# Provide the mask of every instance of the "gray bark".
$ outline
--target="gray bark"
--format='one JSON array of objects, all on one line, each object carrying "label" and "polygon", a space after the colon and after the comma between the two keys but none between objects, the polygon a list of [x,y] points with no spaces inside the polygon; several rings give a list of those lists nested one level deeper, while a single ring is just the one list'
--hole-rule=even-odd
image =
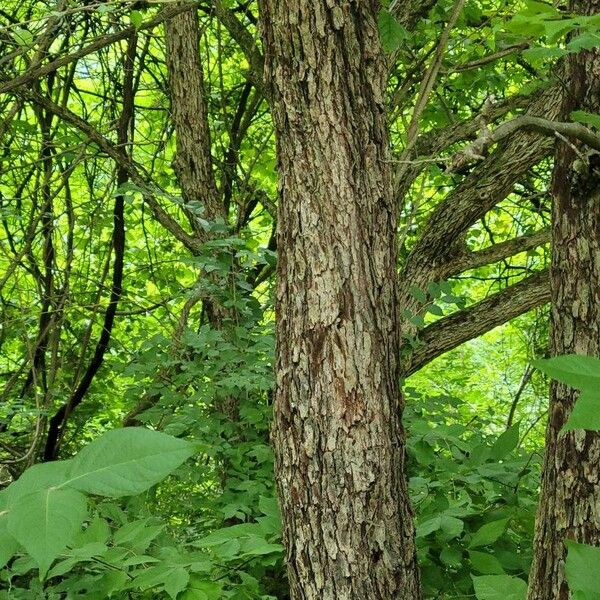
[{"label": "gray bark", "polygon": [[420,597],[414,542],[413,521],[407,490],[404,465],[404,434],[401,423],[402,402],[398,386],[398,332],[396,278],[396,234],[397,212],[392,192],[384,102],[386,71],[377,29],[378,1],[355,3],[264,0],[260,5],[265,53],[266,78],[276,127],[280,194],[278,215],[277,380],[273,436],[291,592],[293,600],[414,600]]}]

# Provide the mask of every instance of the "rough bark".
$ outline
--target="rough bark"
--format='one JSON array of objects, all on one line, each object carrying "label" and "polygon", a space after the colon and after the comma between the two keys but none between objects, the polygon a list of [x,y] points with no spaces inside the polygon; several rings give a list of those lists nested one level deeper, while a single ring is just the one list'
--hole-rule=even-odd
[{"label": "rough bark", "polygon": [[[173,165],[182,194],[188,217],[200,250],[203,244],[216,237],[213,231],[202,228],[199,217],[213,224],[217,221],[226,222],[227,217],[221,195],[218,191],[213,170],[213,161],[211,153],[211,139],[205,90],[203,66],[200,57],[200,35],[197,11],[188,11],[177,14],[165,22],[166,59],[169,81],[172,120],[176,135],[176,151]],[[181,334],[186,325],[190,309],[201,300],[206,321],[215,329],[225,330],[234,313],[208,293],[195,294],[188,299],[182,315],[183,319],[173,337],[171,352],[174,358],[180,353]],[[226,414],[231,422],[239,421],[239,408],[237,399],[232,397],[216,398],[215,409]],[[128,413],[124,420],[124,425],[135,425],[140,413],[157,403],[160,397],[155,395],[146,397]],[[215,289],[224,286],[222,278],[216,271],[202,275]]]},{"label": "rough bark", "polygon": [[418,599],[420,595],[413,539],[413,521],[404,472],[404,434],[401,424],[401,399],[398,386],[398,340],[395,237],[397,210],[392,195],[384,105],[385,69],[377,31],[378,1],[355,3],[297,0],[264,0],[260,3],[265,55],[266,81],[270,89],[277,139],[280,194],[278,219],[277,380],[273,435],[276,455],[277,482],[282,510],[291,593],[294,600]]},{"label": "rough bark", "polygon": [[[574,162],[578,157],[571,144],[558,143],[553,181],[553,214],[551,284],[552,307],[551,316],[551,350],[553,355],[572,353],[600,356],[600,165],[594,156],[580,168],[574,169]],[[561,435],[560,431],[571,411],[577,395],[572,388],[554,383],[551,388],[545,457],[534,549],[534,560],[530,576],[528,600],[566,600],[571,597],[565,578],[564,565],[566,554],[564,541],[568,539],[600,546],[600,434],[580,430]],[[592,112],[600,112],[600,51],[594,50],[569,57],[567,78],[568,94],[563,109],[564,119],[576,108]],[[600,1],[594,0],[572,6],[575,11],[590,14],[600,12]],[[586,154],[586,147],[580,144],[579,153]]]},{"label": "rough bark", "polygon": [[203,217],[210,222],[224,216],[222,204],[218,195],[212,167],[211,145],[203,80],[203,73],[199,52],[199,33],[197,11],[185,11],[167,20],[165,26],[166,53],[169,81],[172,119],[176,132],[176,155],[173,164],[185,203],[191,210],[190,221],[198,238],[204,242],[206,234],[195,217],[200,206],[204,211]]}]

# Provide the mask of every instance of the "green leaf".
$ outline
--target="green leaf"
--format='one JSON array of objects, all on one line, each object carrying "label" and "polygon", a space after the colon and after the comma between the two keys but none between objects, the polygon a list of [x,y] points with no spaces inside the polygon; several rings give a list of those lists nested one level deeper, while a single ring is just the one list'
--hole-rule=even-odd
[{"label": "green leaf", "polygon": [[471,550],[469,553],[469,557],[474,570],[482,574],[489,575],[493,575],[504,574],[504,570],[501,564],[497,558],[490,554]]},{"label": "green leaf", "polygon": [[193,545],[199,547],[207,547],[214,546],[228,542],[232,540],[237,540],[244,537],[256,536],[260,536],[262,530],[259,524],[255,523],[244,523],[242,524],[234,525],[216,530],[210,534],[199,539],[193,542]]},{"label": "green leaf", "polygon": [[600,44],[600,36],[596,34],[590,32],[586,32],[571,39],[567,45],[568,50],[572,52],[577,52],[586,49],[592,49],[597,48]]},{"label": "green leaf", "polygon": [[536,367],[546,374],[559,381],[578,389],[600,389],[600,359],[588,356],[574,355],[567,355],[533,361],[532,365]]},{"label": "green leaf", "polygon": [[17,44],[21,46],[28,47],[33,45],[34,39],[33,34],[29,31],[23,28],[19,27],[15,27],[12,31],[12,35]]},{"label": "green leaf", "polygon": [[157,565],[146,569],[134,579],[133,584],[143,590],[160,587],[166,591],[173,600],[187,587],[190,577],[187,571],[184,567],[177,565]]},{"label": "green leaf", "polygon": [[485,524],[474,534],[468,548],[474,548],[489,545],[495,542],[504,532],[508,523],[509,519],[504,519],[493,521]]},{"label": "green leaf", "polygon": [[439,306],[435,304],[431,304],[427,306],[427,312],[437,316],[443,316],[444,314],[443,309]]},{"label": "green leaf", "polygon": [[425,304],[428,300],[428,294],[416,286],[411,286],[409,289],[411,295],[419,302],[423,304]]},{"label": "green leaf", "polygon": [[186,591],[181,595],[180,600],[221,600],[222,596],[222,588],[219,583],[203,579],[193,574],[190,579],[190,583]]},{"label": "green leaf", "polygon": [[135,10],[130,13],[129,20],[130,18],[130,22],[137,30],[142,24],[143,20],[143,16],[141,12],[136,10]]},{"label": "green leaf", "polygon": [[143,552],[150,545],[151,541],[157,537],[164,528],[164,525],[148,525],[148,518],[142,520],[134,521],[123,526],[114,533],[113,539],[114,545],[127,547],[132,549],[137,553]]},{"label": "green leaf", "polygon": [[494,460],[502,460],[514,450],[518,445],[520,437],[519,436],[519,424],[515,424],[502,433],[494,443],[490,450],[490,457]]},{"label": "green leaf", "polygon": [[258,507],[262,514],[279,519],[281,519],[281,517],[277,499],[273,497],[267,497],[261,496],[259,499]]},{"label": "green leaf", "polygon": [[600,115],[586,112],[584,111],[578,110],[572,112],[570,116],[572,120],[592,126],[600,129]]},{"label": "green leaf", "polygon": [[242,541],[240,551],[243,556],[258,556],[276,553],[283,553],[284,549],[282,545],[269,543],[264,538],[256,536],[246,538]]},{"label": "green leaf", "polygon": [[83,531],[76,536],[75,545],[80,546],[84,546],[93,543],[97,543],[106,544],[110,536],[110,527],[106,520],[96,515],[91,521],[84,531]]},{"label": "green leaf", "polygon": [[398,48],[403,40],[407,38],[407,31],[395,18],[391,13],[386,10],[382,10],[379,14],[378,24],[381,41],[383,49],[387,52],[392,52]]},{"label": "green leaf", "polygon": [[8,561],[12,558],[19,548],[19,545],[17,541],[8,531],[8,513],[0,511],[0,568],[4,567]]},{"label": "green leaf", "polygon": [[107,552],[107,545],[97,542],[93,542],[81,548],[70,551],[71,556],[55,564],[49,572],[48,575],[48,579],[61,576],[70,571],[77,563],[90,561],[94,557],[101,556]]},{"label": "green leaf", "polygon": [[431,533],[440,529],[441,527],[441,518],[439,515],[425,521],[418,526],[416,530],[416,537],[418,538],[425,537]]},{"label": "green leaf", "polygon": [[120,592],[125,586],[128,581],[129,581],[127,572],[123,571],[107,571],[97,580],[96,585],[98,592],[98,598],[111,598],[115,592]]},{"label": "green leaf", "polygon": [[600,431],[600,390],[591,392],[586,390],[582,392],[576,401],[573,409],[567,421],[561,431],[563,432],[578,429],[582,429],[592,431]]},{"label": "green leaf", "polygon": [[577,27],[579,23],[577,19],[571,19],[553,20],[544,20],[544,27],[547,38],[547,41],[550,45],[555,43],[570,31]]},{"label": "green leaf", "polygon": [[544,31],[544,23],[542,19],[520,14],[516,14],[506,25],[507,31],[527,37],[532,37],[537,38],[543,35]]},{"label": "green leaf", "polygon": [[50,487],[30,494],[21,499],[17,504],[11,507],[8,516],[8,532],[23,546],[36,562],[40,570],[40,578],[44,577],[53,560],[71,543],[78,532],[87,515],[87,504],[85,496],[76,490]]},{"label": "green leaf", "polygon": [[554,6],[547,3],[534,0],[525,0],[524,4],[526,8],[520,13],[524,15],[531,16],[542,14],[548,16],[553,16],[560,17],[561,14]]},{"label": "green leaf", "polygon": [[440,556],[440,560],[445,564],[451,567],[457,567],[461,565],[463,560],[462,553],[458,548],[450,548],[446,547],[441,551]]},{"label": "green leaf", "polygon": [[464,525],[463,521],[449,515],[441,514],[425,521],[417,528],[417,537],[424,537],[435,531],[441,530],[446,534],[452,537],[456,537],[463,531]]},{"label": "green leaf", "polygon": [[463,521],[455,517],[447,515],[441,515],[441,524],[440,529],[446,534],[451,537],[456,537],[460,535],[464,529],[464,525]]},{"label": "green leaf", "polygon": [[72,465],[66,485],[91,494],[114,497],[138,494],[148,489],[163,479],[194,453],[193,445],[180,439],[158,432],[142,428],[124,428],[108,431],[80,451],[72,461]]},{"label": "green leaf", "polygon": [[522,580],[518,578],[506,575],[487,575],[483,576],[472,576],[476,598],[479,600],[525,600],[527,591],[527,584]]},{"label": "green leaf", "polygon": [[14,482],[7,489],[7,507],[9,508],[19,503],[22,498],[34,492],[53,487],[57,487],[64,483],[67,479],[67,474],[71,466],[71,461],[53,461],[53,462],[38,464],[29,468]]},{"label": "green leaf", "polygon": [[566,576],[569,587],[572,592],[578,591],[584,593],[589,600],[598,600],[600,597],[600,548],[578,543],[570,540],[565,542],[568,551],[565,568]]},{"label": "green leaf", "polygon": [[537,60],[550,59],[559,57],[563,56],[568,53],[565,49],[561,48],[556,48],[536,47],[527,49],[522,52],[523,57],[529,60]]}]

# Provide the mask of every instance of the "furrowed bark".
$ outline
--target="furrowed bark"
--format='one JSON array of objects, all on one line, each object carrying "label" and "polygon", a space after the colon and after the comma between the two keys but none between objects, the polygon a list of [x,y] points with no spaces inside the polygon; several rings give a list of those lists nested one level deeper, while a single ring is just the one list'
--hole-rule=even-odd
[{"label": "furrowed bark", "polygon": [[[577,157],[572,144],[558,143],[552,187],[553,197],[553,214],[551,284],[552,301],[551,322],[551,354],[558,355],[573,353],[600,356],[600,164],[595,154],[579,169],[572,168]],[[560,431],[572,410],[577,394],[573,389],[555,382],[551,387],[545,456],[534,546],[534,559],[530,575],[528,600],[566,600],[572,597],[565,578],[565,539],[600,546],[600,433],[581,430],[571,431],[562,435]],[[563,118],[567,118],[574,108],[593,113],[600,112],[600,52],[596,49],[569,56],[567,77],[568,95],[563,108]],[[571,7],[576,13],[591,14],[600,12],[600,1],[592,0],[585,2],[576,2]],[[586,155],[586,148],[580,144],[579,153]]]},{"label": "furrowed bark", "polygon": [[267,79],[276,129],[280,193],[278,214],[277,381],[273,431],[278,489],[282,510],[291,595],[294,600],[414,600],[420,597],[414,542],[413,519],[407,492],[404,463],[404,434],[400,419],[402,404],[398,386],[398,329],[396,283],[396,236],[397,210],[392,191],[384,101],[386,70],[377,29],[378,1],[355,3],[297,0],[264,0],[260,3]]},{"label": "furrowed bark", "polygon": [[[176,135],[176,154],[173,165],[198,247],[214,238],[214,234],[202,228],[198,216],[213,224],[218,220],[225,222],[226,215],[222,198],[217,189],[213,168],[208,112],[205,96],[203,67],[200,58],[200,36],[197,11],[186,11],[178,14],[165,23],[166,52],[171,104],[171,115]],[[201,301],[207,321],[216,329],[223,329],[232,312],[213,299],[206,293],[196,291],[186,302],[178,328],[174,333],[171,345],[171,354],[174,359],[181,353],[181,337],[192,307]],[[140,414],[160,402],[160,394],[148,394],[126,415],[123,422],[125,426],[137,425]],[[239,420],[239,409],[237,400],[231,396],[218,400],[216,408],[228,416],[233,423]],[[218,274],[210,273],[201,275],[216,286],[223,285]],[[159,378],[167,378],[169,369],[162,367],[159,373]]]},{"label": "furrowed bark", "polygon": [[202,217],[210,222],[214,222],[219,217],[224,218],[223,206],[218,195],[212,166],[211,145],[203,80],[203,73],[199,52],[200,36],[196,11],[185,11],[166,21],[165,26],[166,53],[169,81],[172,119],[176,133],[176,156],[173,164],[185,203],[190,209],[190,221],[196,235],[200,241],[206,241],[207,235],[194,215],[201,207],[204,211]]}]

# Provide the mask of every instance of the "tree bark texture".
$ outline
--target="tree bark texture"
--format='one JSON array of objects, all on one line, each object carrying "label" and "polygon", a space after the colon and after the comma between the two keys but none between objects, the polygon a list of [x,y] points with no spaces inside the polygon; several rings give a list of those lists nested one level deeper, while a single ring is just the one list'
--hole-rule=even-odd
[{"label": "tree bark texture", "polygon": [[273,434],[291,592],[293,600],[414,600],[420,597],[414,544],[413,517],[408,497],[404,463],[405,454],[398,375],[399,352],[396,277],[396,234],[397,210],[392,193],[384,97],[386,75],[377,27],[378,1],[354,3],[319,0],[263,0],[260,4],[265,55],[265,69],[276,129],[280,194],[278,211],[277,384]]},{"label": "tree bark texture", "polygon": [[[557,147],[553,180],[553,213],[551,287],[551,350],[553,355],[573,353],[600,356],[600,162],[596,153],[584,161],[577,154],[586,155],[588,148],[580,145],[576,153],[572,144],[561,143]],[[571,597],[565,578],[566,539],[594,545],[600,545],[600,433],[579,430],[559,435],[573,407],[577,393],[566,385],[552,383],[541,494],[536,529],[533,564],[530,576],[528,600],[566,600]],[[600,111],[600,51],[594,50],[571,56],[568,62],[568,91],[563,109],[563,118],[568,119],[572,110],[579,109],[595,113]],[[593,0],[570,7],[577,13],[592,14],[600,11],[600,1]],[[583,164],[574,169],[576,159]]]},{"label": "tree bark texture", "polygon": [[[196,11],[185,11],[165,21],[166,54],[169,80],[172,119],[176,132],[176,154],[173,166],[182,191],[184,202],[193,210],[203,206],[205,220],[213,221],[219,217],[224,217],[222,204],[218,195],[212,167],[211,142],[203,80],[203,71],[200,59],[198,18]],[[196,234],[202,239],[207,235],[192,215],[191,222]]]}]

